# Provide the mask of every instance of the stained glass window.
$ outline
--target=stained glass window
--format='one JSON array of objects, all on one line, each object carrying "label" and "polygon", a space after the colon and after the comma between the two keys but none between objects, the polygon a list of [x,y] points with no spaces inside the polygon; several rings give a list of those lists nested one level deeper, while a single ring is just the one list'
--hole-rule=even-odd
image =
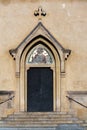
[{"label": "stained glass window", "polygon": [[31,51],[28,55],[27,58],[27,63],[37,63],[35,64],[39,63],[42,63],[49,64],[53,63],[53,57],[51,53],[48,49],[43,46],[40,46],[40,45],[36,47],[32,50]]}]

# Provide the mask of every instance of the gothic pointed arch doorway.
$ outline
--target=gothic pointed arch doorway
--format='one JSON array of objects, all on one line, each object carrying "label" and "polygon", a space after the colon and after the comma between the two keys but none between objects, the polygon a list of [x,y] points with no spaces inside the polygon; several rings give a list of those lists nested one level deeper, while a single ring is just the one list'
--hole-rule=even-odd
[{"label": "gothic pointed arch doorway", "polygon": [[27,73],[26,71],[27,76],[26,81],[27,79],[27,94],[24,95],[27,95],[27,110],[28,112],[32,111],[36,112],[37,110],[37,112],[44,111],[53,111],[54,101],[53,101],[54,99],[53,94],[54,96],[53,92],[54,88],[53,79],[54,81],[55,62],[54,58],[51,52],[52,51],[49,51],[47,47],[43,46],[43,45],[40,41],[39,44],[34,47],[29,52],[26,59],[26,67]]},{"label": "gothic pointed arch doorway", "polygon": [[[56,90],[60,88],[58,87],[57,89],[56,86],[59,86],[60,81],[61,80],[56,81],[58,80],[54,77],[59,77],[60,66],[59,59],[57,52],[54,48],[54,47],[49,44],[49,43],[44,40],[40,39],[38,39],[36,43],[35,41],[31,44],[33,44],[33,47],[30,47],[29,51],[27,52],[25,62],[26,62],[25,67],[26,68],[25,71],[25,102],[26,100],[25,106],[25,110],[29,112],[35,112],[52,111],[56,111],[57,107],[58,107],[57,104],[60,103],[58,99],[58,103],[55,102],[57,102],[57,98],[59,94],[58,94],[60,90]],[[57,66],[56,64],[57,61]]]},{"label": "gothic pointed arch doorway", "polygon": [[[42,100],[48,100],[47,103],[51,100],[50,107],[45,109],[44,111],[59,111],[63,109],[62,105],[61,94],[61,87],[62,89],[65,85],[65,80],[62,79],[65,78],[65,59],[66,61],[71,52],[71,50],[67,49],[64,48],[51,34],[40,21],[37,25],[31,32],[17,47],[17,48],[9,50],[9,52],[11,55],[16,61],[16,84],[17,84],[15,88],[15,112],[26,111],[35,111],[37,110],[30,110],[30,107],[33,103],[30,105],[30,102],[27,102],[31,99],[34,101],[31,97],[33,97],[33,95],[30,96],[30,97],[26,97],[32,93],[33,94],[33,92],[32,91],[36,89],[45,88],[40,90],[38,94],[34,94],[35,95],[40,95],[40,93],[45,93],[44,95],[42,94],[42,98],[47,93],[48,95],[49,96],[41,100],[41,98],[40,97],[40,102],[42,102]],[[37,56],[38,52],[37,54],[38,51],[43,52],[44,52],[44,55],[40,54]],[[38,77],[37,81],[35,78],[33,81],[33,77]],[[37,111],[43,111],[41,107]],[[35,100],[34,105],[39,101]],[[30,86],[33,86],[32,88],[30,91]],[[48,80],[47,80],[49,76],[49,82],[47,82]],[[40,80],[41,84],[39,84],[38,80],[39,82]],[[41,90],[47,90],[47,91],[48,92],[44,91]],[[34,80],[36,80],[34,85]],[[45,82],[46,80],[46,84],[44,84]],[[47,89],[48,88],[49,88],[48,91]],[[39,50],[37,51],[34,50]],[[45,56],[48,55],[47,57]],[[41,86],[46,86],[44,87]],[[50,87],[47,86],[52,86]],[[49,89],[51,90],[50,92]],[[35,97],[34,95],[35,98],[38,99]]]}]

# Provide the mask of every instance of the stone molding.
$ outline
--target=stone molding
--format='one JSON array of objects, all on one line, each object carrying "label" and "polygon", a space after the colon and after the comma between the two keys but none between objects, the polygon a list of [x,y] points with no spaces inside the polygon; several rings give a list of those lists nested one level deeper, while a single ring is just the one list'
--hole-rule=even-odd
[{"label": "stone molding", "polygon": [[[52,44],[53,44],[53,45],[56,49],[58,52],[61,64],[61,73],[64,73],[65,71],[65,63],[64,63],[67,59],[69,56],[71,52],[71,50],[67,49],[64,48],[51,34],[43,25],[40,21],[37,25],[25,39],[19,44],[17,48],[9,50],[10,55],[12,56],[14,60],[16,59],[17,61],[17,57],[19,57],[18,61],[19,60],[24,50],[27,46],[29,44],[30,44],[31,41],[39,37],[41,37],[47,40]],[[19,70],[18,71],[19,73]]]},{"label": "stone molding", "polygon": [[[54,92],[54,111],[60,111],[60,95],[61,87],[65,85],[65,82],[62,80],[61,79],[65,78],[65,61],[69,56],[71,52],[71,50],[67,49],[64,48],[51,34],[43,25],[40,21],[37,25],[25,39],[14,49],[9,50],[10,55],[12,56],[15,61],[16,59],[16,81],[17,87],[16,85],[15,102],[15,108],[18,112],[21,111],[26,111],[27,103],[27,96],[26,98],[27,92],[27,83],[26,79],[27,79],[26,61],[26,57],[30,50],[35,46],[40,43],[47,47],[49,49],[50,49],[53,54],[55,59],[55,63],[54,66],[50,66],[51,68],[53,67],[54,76],[54,86],[53,84]],[[61,86],[61,84],[60,82],[63,82]]]},{"label": "stone molding", "polygon": [[67,91],[68,95],[72,95],[70,96],[75,95],[87,95],[87,91]]}]

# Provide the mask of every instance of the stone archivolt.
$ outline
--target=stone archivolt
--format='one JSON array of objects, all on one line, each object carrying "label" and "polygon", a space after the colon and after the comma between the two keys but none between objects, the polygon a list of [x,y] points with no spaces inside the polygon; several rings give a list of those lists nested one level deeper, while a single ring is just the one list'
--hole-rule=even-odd
[{"label": "stone archivolt", "polygon": [[62,46],[51,34],[43,25],[40,21],[38,24],[31,32],[18,46],[17,48],[9,50],[10,55],[12,56],[15,61],[16,58],[16,61],[18,56],[20,60],[22,53],[23,53],[25,48],[32,42],[30,41],[34,41],[36,39],[41,38],[45,40],[51,42],[49,43],[53,45],[51,46],[54,46],[58,53],[60,59],[61,65],[61,72],[63,72],[64,74],[65,70],[65,66],[63,65],[65,61],[65,59],[66,61],[71,52],[71,50],[67,49],[66,49],[63,47]]}]

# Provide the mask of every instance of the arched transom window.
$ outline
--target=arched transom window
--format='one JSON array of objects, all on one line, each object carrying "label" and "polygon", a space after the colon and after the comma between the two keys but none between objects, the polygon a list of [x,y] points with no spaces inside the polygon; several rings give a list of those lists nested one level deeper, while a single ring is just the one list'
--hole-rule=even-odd
[{"label": "arched transom window", "polygon": [[54,58],[51,52],[52,51],[48,51],[50,50],[44,46],[40,44],[36,46],[31,50],[27,56],[27,61],[26,59],[27,64],[42,64],[40,63],[45,64],[50,64],[54,63]]}]

